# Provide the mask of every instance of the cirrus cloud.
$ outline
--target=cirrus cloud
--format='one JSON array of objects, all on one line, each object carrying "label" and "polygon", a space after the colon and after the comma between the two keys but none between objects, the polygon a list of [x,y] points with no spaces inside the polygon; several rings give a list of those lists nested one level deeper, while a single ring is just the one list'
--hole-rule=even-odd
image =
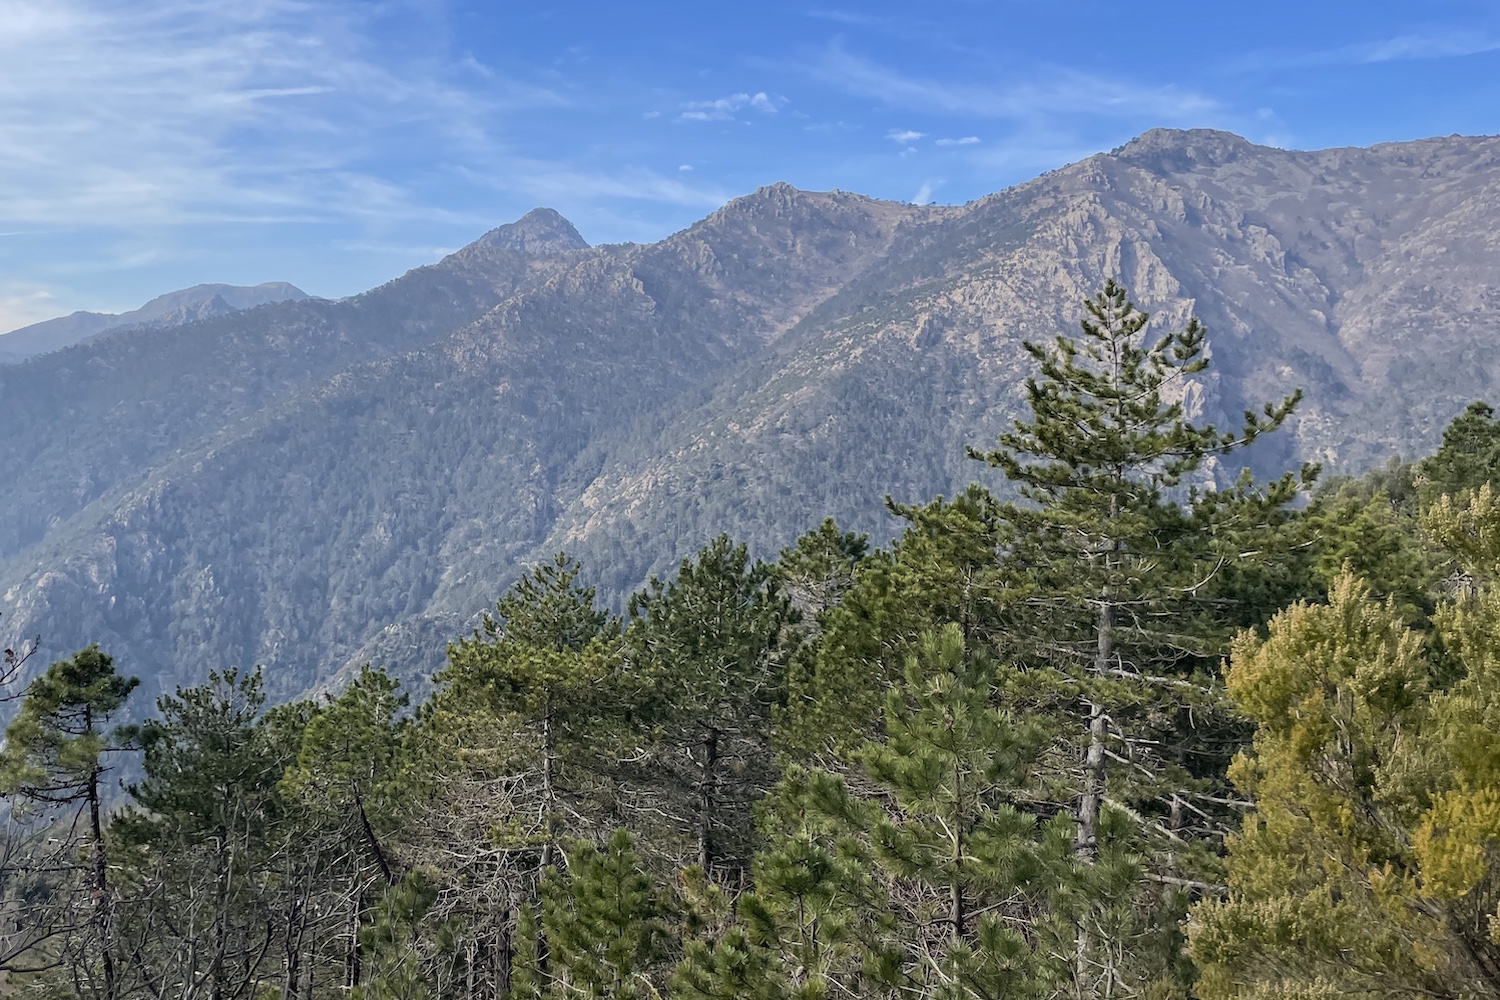
[{"label": "cirrus cloud", "polygon": [[890,129],[885,137],[901,146],[910,146],[927,135],[923,132],[907,129]]},{"label": "cirrus cloud", "polygon": [[231,4],[168,0],[144,4],[108,0],[0,0],[0,149],[0,222],[80,225],[154,226],[217,221],[321,221],[381,214],[428,212],[373,163],[384,151],[415,142],[451,155],[489,147],[496,117],[510,109],[563,106],[565,99],[552,90],[508,78],[472,59],[442,65],[375,45],[371,26],[381,7],[312,0],[244,0]]},{"label": "cirrus cloud", "polygon": [[712,100],[684,102],[678,118],[683,121],[701,121],[705,122],[734,120],[741,111],[750,110],[763,114],[772,115],[778,113],[785,100],[771,97],[764,90],[753,94],[742,92]]}]

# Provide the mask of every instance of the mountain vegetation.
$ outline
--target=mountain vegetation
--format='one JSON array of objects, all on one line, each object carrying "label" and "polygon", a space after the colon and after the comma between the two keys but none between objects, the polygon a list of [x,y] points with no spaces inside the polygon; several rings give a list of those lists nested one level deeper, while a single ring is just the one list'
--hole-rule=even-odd
[{"label": "mountain vegetation", "polygon": [[[203,682],[210,666],[262,666],[272,702],[348,684],[367,661],[383,665],[423,695],[452,636],[469,632],[498,594],[563,548],[579,559],[611,612],[727,530],[766,560],[826,518],[892,552],[909,520],[991,516],[965,491],[982,473],[962,444],[993,439],[1025,410],[1024,381],[1035,361],[1021,345],[1075,327],[1075,304],[1116,276],[1167,326],[1198,316],[1213,365],[1164,386],[1191,420],[1230,429],[1245,409],[1306,389],[1282,430],[1183,472],[1182,489],[1230,489],[1244,467],[1266,480],[1310,461],[1353,476],[1396,455],[1430,452],[1454,412],[1500,393],[1491,348],[1497,297],[1497,139],[1455,137],[1359,149],[1295,152],[1262,148],[1222,132],[1160,132],[963,207],[912,206],[772,185],[653,245],[589,247],[557,213],[537,211],[440,261],[352,299],[289,301],[161,329],[133,328],[0,369],[0,610],[19,636],[41,636],[52,659],[96,641],[141,678],[146,699]],[[1363,505],[1367,538],[1348,537],[1351,553],[1378,536],[1395,545],[1393,514],[1350,492],[1343,502]],[[1002,476],[990,483],[1001,502],[1016,498]],[[1428,599],[1419,587],[1406,596],[1415,615]]]},{"label": "mountain vegetation", "polygon": [[946,998],[1483,998],[1500,994],[1500,657],[1500,503],[1493,490],[1500,426],[1484,403],[1462,412],[1429,458],[1321,481],[1316,466],[1222,483],[1201,476],[1210,464],[1284,436],[1304,403],[1295,391],[1217,425],[1181,386],[1214,370],[1201,325],[1154,321],[1109,280],[1084,301],[1077,333],[1024,344],[1031,368],[1016,420],[992,439],[964,436],[979,484],[953,497],[886,505],[904,528],[886,545],[827,520],[765,562],[723,531],[613,609],[600,601],[587,566],[562,553],[527,569],[469,633],[449,636],[442,669],[415,702],[392,674],[366,666],[335,692],[276,702],[263,671],[215,670],[160,697],[139,724],[121,724],[138,682],[96,645],[54,663],[23,688],[0,754],[0,788],[10,808],[0,854],[0,971],[12,996],[280,998]]}]

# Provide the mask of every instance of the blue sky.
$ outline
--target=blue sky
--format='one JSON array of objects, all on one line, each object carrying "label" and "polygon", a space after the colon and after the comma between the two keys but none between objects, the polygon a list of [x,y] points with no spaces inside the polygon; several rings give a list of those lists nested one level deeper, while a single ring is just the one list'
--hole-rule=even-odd
[{"label": "blue sky", "polygon": [[1480,0],[1186,2],[1129,0],[936,0],[897,2],[521,2],[506,0],[0,0],[0,331],[77,309],[126,310],[161,292],[204,281],[290,280],[316,295],[350,295],[429,261],[539,204],[559,208],[592,243],[659,239],[755,187],[781,179],[809,189],[841,188],[899,200],[966,201],[1120,143],[1152,126],[1225,128],[1270,145],[1310,148],[1500,130],[1500,1]]}]

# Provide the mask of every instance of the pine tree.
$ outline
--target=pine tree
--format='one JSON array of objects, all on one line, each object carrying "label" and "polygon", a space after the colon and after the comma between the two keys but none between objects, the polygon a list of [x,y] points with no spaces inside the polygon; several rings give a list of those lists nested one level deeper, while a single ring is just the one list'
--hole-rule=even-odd
[{"label": "pine tree", "polygon": [[323,814],[357,846],[371,870],[387,885],[394,884],[400,875],[381,835],[399,819],[405,805],[402,736],[409,722],[403,716],[409,700],[400,690],[400,683],[383,671],[365,667],[351,685],[308,721],[296,761],[281,778],[282,792]]},{"label": "pine tree", "polygon": [[1421,622],[1434,609],[1433,596],[1440,557],[1422,530],[1415,510],[1400,510],[1383,491],[1365,498],[1357,489],[1317,497],[1302,519],[1301,532],[1308,540],[1308,561],[1303,577],[1303,593],[1288,593],[1280,604],[1284,608],[1299,599],[1323,600],[1330,585],[1348,568],[1381,595],[1393,597],[1413,624]]},{"label": "pine tree", "polygon": [[893,939],[896,929],[889,898],[873,873],[875,863],[870,846],[858,833],[866,827],[867,805],[849,793],[846,783],[837,775],[792,765],[762,807],[765,845],[753,861],[753,891],[740,897],[737,910],[747,934],[747,946],[763,950],[768,955],[767,975],[784,995],[801,1000],[820,1000],[832,996],[873,996],[876,986],[865,973],[867,957]]},{"label": "pine tree", "polygon": [[627,654],[644,690],[638,722],[649,727],[652,781],[661,807],[691,831],[695,861],[711,879],[720,866],[747,868],[752,851],[752,803],[775,782],[771,735],[773,714],[783,702],[786,682],[782,654],[782,630],[792,619],[792,611],[771,566],[749,559],[746,547],[721,536],[684,564],[670,584],[655,578],[630,601],[631,624],[626,635]]},{"label": "pine tree", "polygon": [[210,672],[208,683],[157,699],[158,716],[142,725],[143,778],[129,789],[135,807],[116,816],[113,827],[122,855],[140,889],[138,899],[121,918],[121,929],[142,980],[170,990],[195,984],[217,998],[240,994],[263,978],[262,962],[275,936],[277,853],[288,849],[281,832],[289,820],[276,788],[296,749],[287,741],[273,741],[262,714],[265,699],[261,673]]},{"label": "pine tree", "polygon": [[650,877],[643,869],[628,830],[618,829],[602,848],[584,842],[570,852],[566,873],[550,871],[543,885],[543,914],[547,938],[553,950],[553,979],[562,985],[559,995],[622,1000],[651,996],[655,991],[652,974],[663,952],[664,927],[660,918],[663,907]]},{"label": "pine tree", "polygon": [[537,943],[543,939],[541,926],[537,918],[537,907],[526,902],[518,908],[516,927],[516,942],[509,976],[510,996],[518,1000],[540,1000],[551,995],[547,983],[547,975],[542,965]]},{"label": "pine tree", "polygon": [[1458,498],[1459,494],[1476,489],[1487,482],[1492,482],[1500,472],[1500,422],[1496,421],[1494,408],[1482,401],[1475,401],[1444,430],[1441,444],[1435,453],[1417,464],[1418,493],[1425,506],[1445,494]]},{"label": "pine tree", "polygon": [[[473,865],[453,866],[454,882],[482,890],[489,912],[469,912],[476,953],[495,950],[489,941],[499,937],[501,953],[515,948],[517,957],[494,955],[496,966],[524,969],[523,952],[533,954],[535,983],[543,983],[550,973],[551,949],[543,921],[533,921],[529,931],[517,923],[519,913],[536,912],[544,874],[561,861],[560,844],[567,834],[580,838],[602,836],[619,810],[613,798],[613,760],[620,758],[616,736],[635,698],[623,681],[619,621],[596,606],[594,590],[579,583],[580,567],[561,552],[550,562],[537,566],[507,591],[471,637],[449,646],[449,666],[436,676],[441,688],[423,712],[419,743],[435,754],[426,773],[443,812],[436,820],[451,826],[460,812],[480,811],[460,827],[483,829],[494,851],[476,851]],[[451,797],[461,787],[472,787],[479,798]],[[517,772],[533,780],[515,782]]]},{"label": "pine tree", "polygon": [[560,552],[551,563],[538,566],[508,591],[472,637],[449,647],[449,666],[435,678],[444,686],[438,706],[519,716],[538,740],[541,795],[540,872],[555,862],[564,790],[560,788],[558,771],[565,748],[578,743],[599,718],[601,706],[611,702],[611,692],[602,686],[617,672],[615,639],[619,624],[595,605],[594,591],[577,583],[580,567]]},{"label": "pine tree", "polygon": [[[1281,523],[1301,484],[1289,474],[1260,492],[1245,474],[1231,489],[1212,489],[1207,463],[1250,444],[1288,420],[1301,393],[1247,414],[1240,430],[1228,433],[1189,421],[1181,401],[1188,380],[1209,367],[1205,329],[1194,319],[1178,332],[1147,338],[1148,315],[1136,308],[1113,280],[1087,305],[1079,337],[1059,336],[1052,346],[1024,345],[1041,369],[1025,386],[1030,416],[1000,436],[996,449],[969,453],[1002,471],[1021,496],[1000,514],[1011,530],[1006,558],[1029,590],[1022,607],[1023,632],[1038,640],[1027,659],[1056,666],[1067,680],[1058,695],[1077,692],[1086,713],[1078,728],[1082,773],[1075,794],[1076,847],[1085,861],[1097,856],[1101,812],[1107,799],[1178,803],[1194,772],[1213,772],[1192,742],[1173,732],[1190,718],[1182,698],[1197,695],[1197,713],[1213,710],[1212,679],[1184,677],[1212,664],[1229,629],[1213,598],[1222,565],[1258,548],[1267,531]],[[1077,967],[1100,967],[1091,952],[1100,943],[1081,928],[1077,944]],[[1143,770],[1150,778],[1135,795],[1118,786]],[[1132,763],[1111,783],[1108,762],[1112,756]]]},{"label": "pine tree", "polygon": [[68,660],[55,662],[29,685],[16,717],[8,725],[0,755],[0,794],[41,822],[65,831],[83,830],[78,842],[85,860],[78,866],[63,852],[34,860],[46,866],[62,868],[47,882],[39,912],[27,913],[19,923],[34,934],[25,938],[6,955],[9,971],[68,968],[75,988],[112,1000],[120,996],[121,978],[117,960],[115,893],[108,866],[103,778],[110,769],[107,756],[129,747],[133,733],[110,725],[139,681],[119,675],[110,656],[91,645]]},{"label": "pine tree", "polygon": [[[861,758],[871,778],[893,792],[896,813],[877,822],[873,832],[880,858],[894,869],[939,890],[944,898],[944,936],[951,941],[965,940],[972,934],[977,898],[986,892],[998,874],[972,860],[987,853],[1013,856],[1024,866],[1020,842],[1028,839],[1034,820],[1014,807],[1013,798],[1026,786],[1025,771],[1039,748],[1040,734],[1033,728],[1017,724],[989,705],[993,669],[985,658],[966,656],[960,627],[951,624],[937,636],[928,635],[922,655],[909,658],[904,685],[891,692],[886,706],[887,739],[867,747]],[[1026,879],[1012,875],[1009,888]]]},{"label": "pine tree", "polygon": [[824,616],[837,607],[854,583],[856,568],[869,552],[868,537],[862,534],[841,531],[833,519],[828,517],[818,528],[799,537],[795,546],[781,551],[775,570],[798,615],[804,631],[815,633],[822,629]]},{"label": "pine tree", "polygon": [[772,973],[771,957],[767,950],[754,945],[743,930],[735,927],[715,941],[694,940],[690,945],[671,982],[670,996],[675,1000],[782,1000],[788,996]]},{"label": "pine tree", "polygon": [[993,649],[1001,647],[1008,624],[1004,609],[1015,583],[1005,575],[999,559],[1010,529],[999,517],[1000,505],[988,491],[975,485],[950,501],[940,497],[929,504],[905,505],[886,499],[890,511],[909,525],[890,551],[876,551],[855,565],[851,583],[838,604],[824,612],[818,633],[799,649],[790,666],[788,707],[779,725],[778,746],[796,760],[829,762],[835,755],[849,753],[880,733],[886,692],[901,681],[907,656],[916,648],[920,636],[953,621],[961,625],[970,644]]},{"label": "pine tree", "polygon": [[890,807],[878,810],[867,830],[875,859],[891,881],[890,895],[901,916],[903,960],[898,978],[886,984],[898,992],[918,981],[929,995],[975,997],[1044,993],[1058,972],[1043,950],[1007,922],[1026,909],[1006,906],[1044,883],[1036,817],[1024,808],[1029,771],[1042,746],[1042,731],[993,706],[998,674],[991,661],[966,649],[961,625],[950,624],[939,634],[925,636],[920,653],[909,657],[904,682],[887,696],[885,740],[870,744],[860,756],[869,779],[885,792]]},{"label": "pine tree", "polygon": [[424,1000],[453,995],[455,982],[447,967],[453,964],[432,953],[451,935],[451,927],[428,927],[423,921],[436,898],[437,888],[425,872],[413,871],[385,892],[361,932],[370,970],[366,983],[353,988],[349,994],[352,1000]]},{"label": "pine tree", "polygon": [[392,848],[396,831],[412,807],[403,742],[409,723],[403,716],[408,700],[393,677],[366,666],[351,685],[308,718],[296,759],[278,784],[279,793],[296,808],[305,856],[309,857],[326,894],[318,906],[345,915],[345,929],[332,937],[340,951],[344,989],[352,989],[365,981],[362,934],[374,898],[401,879],[404,871]]}]

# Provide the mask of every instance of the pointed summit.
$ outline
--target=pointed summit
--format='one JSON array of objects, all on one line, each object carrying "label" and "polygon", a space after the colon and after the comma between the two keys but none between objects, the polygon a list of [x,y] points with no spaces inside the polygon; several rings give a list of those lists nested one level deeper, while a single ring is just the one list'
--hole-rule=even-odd
[{"label": "pointed summit", "polygon": [[589,248],[588,244],[569,221],[559,213],[549,208],[539,208],[533,210],[514,222],[497,228],[483,235],[470,246],[486,247],[530,254],[548,255]]}]

